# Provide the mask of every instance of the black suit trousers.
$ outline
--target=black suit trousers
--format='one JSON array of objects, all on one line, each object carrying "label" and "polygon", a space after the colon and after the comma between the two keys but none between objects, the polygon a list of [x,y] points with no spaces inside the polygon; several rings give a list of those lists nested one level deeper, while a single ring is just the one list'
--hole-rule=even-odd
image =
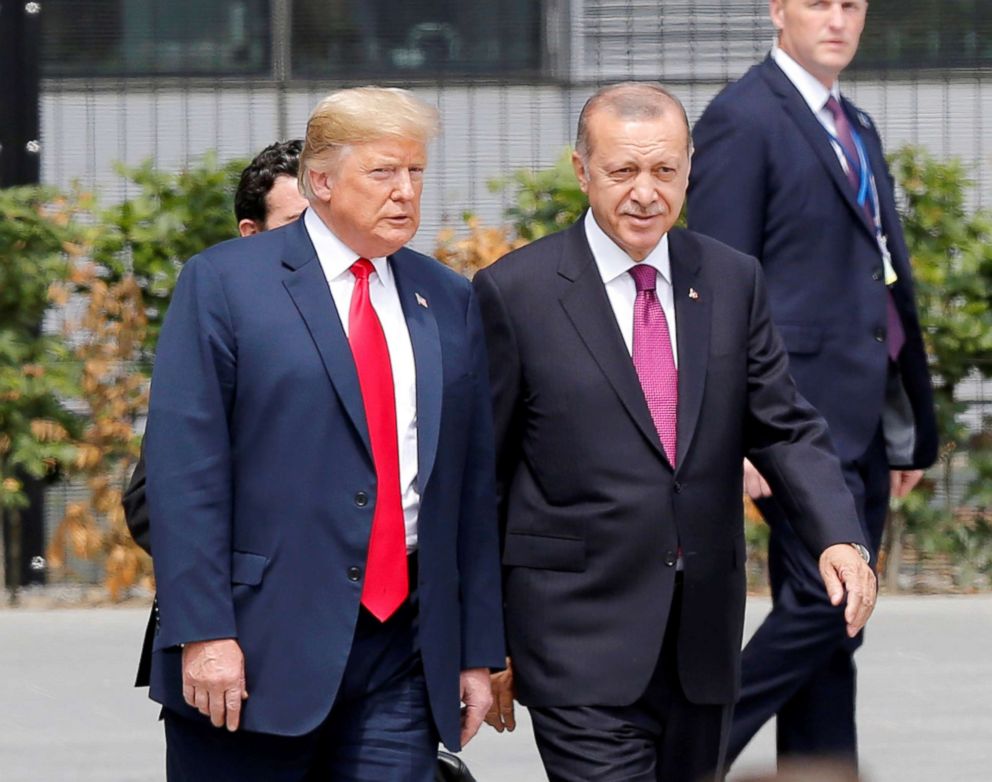
[{"label": "black suit trousers", "polygon": [[730,717],[730,706],[692,704],[686,697],[678,678],[676,643],[680,622],[681,588],[677,588],[662,650],[646,691],[635,703],[625,706],[530,707],[530,712],[538,748],[550,782],[624,781],[629,782],[702,782],[709,779],[722,779],[723,758]]}]

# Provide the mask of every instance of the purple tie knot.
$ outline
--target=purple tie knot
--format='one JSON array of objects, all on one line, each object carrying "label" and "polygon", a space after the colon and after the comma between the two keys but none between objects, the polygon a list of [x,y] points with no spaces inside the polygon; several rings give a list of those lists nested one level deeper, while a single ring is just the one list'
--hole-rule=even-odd
[{"label": "purple tie knot", "polygon": [[826,100],[825,107],[830,112],[836,123],[842,117],[846,123],[846,118],[840,105],[836,98],[832,95]]},{"label": "purple tie knot", "polygon": [[635,282],[637,292],[652,290],[656,289],[657,272],[654,267],[644,263],[638,263],[628,270]]}]

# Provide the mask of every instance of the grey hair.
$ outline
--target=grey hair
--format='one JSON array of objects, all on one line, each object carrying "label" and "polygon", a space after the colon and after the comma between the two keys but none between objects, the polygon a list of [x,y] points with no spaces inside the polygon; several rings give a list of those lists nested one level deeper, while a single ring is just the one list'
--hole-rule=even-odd
[{"label": "grey hair", "polygon": [[692,140],[687,113],[683,104],[676,96],[657,82],[640,82],[628,81],[602,87],[587,100],[579,115],[575,146],[576,152],[586,161],[591,151],[588,125],[590,116],[595,112],[604,108],[608,109],[619,118],[633,120],[644,120],[655,119],[662,116],[673,107],[677,107],[685,125],[687,138],[687,155],[692,156]]}]

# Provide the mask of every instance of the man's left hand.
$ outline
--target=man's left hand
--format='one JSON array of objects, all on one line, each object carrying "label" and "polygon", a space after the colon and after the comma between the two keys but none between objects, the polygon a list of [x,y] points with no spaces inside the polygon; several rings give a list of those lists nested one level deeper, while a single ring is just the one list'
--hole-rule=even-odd
[{"label": "man's left hand", "polygon": [[490,709],[485,718],[485,722],[501,733],[505,730],[512,732],[516,728],[514,709],[515,690],[511,657],[506,657],[506,668],[502,671],[492,674],[491,679],[493,702]]},{"label": "man's left hand", "polygon": [[874,572],[855,547],[846,543],[832,545],[824,550],[819,559],[819,569],[832,605],[840,605],[846,593],[847,599],[845,614],[848,635],[853,638],[863,628],[871,614],[876,600],[877,584]]},{"label": "man's left hand", "polygon": [[461,722],[461,747],[467,745],[479,729],[492,703],[492,693],[490,681],[490,672],[488,668],[476,668],[462,671],[460,675],[460,682],[461,700],[463,704]]},{"label": "man's left hand", "polygon": [[892,497],[898,499],[904,498],[917,484],[924,475],[924,470],[890,470],[890,492]]}]

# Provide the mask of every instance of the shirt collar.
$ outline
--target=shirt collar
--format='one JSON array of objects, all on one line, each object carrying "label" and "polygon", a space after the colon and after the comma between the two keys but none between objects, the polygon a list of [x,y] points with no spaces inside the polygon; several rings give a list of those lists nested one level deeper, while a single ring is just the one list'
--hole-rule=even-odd
[{"label": "shirt collar", "polygon": [[790,56],[776,45],[774,45],[771,52],[771,56],[776,63],[799,92],[812,111],[816,113],[823,109],[829,97],[833,96],[839,102],[840,98],[839,81],[836,79],[829,90],[818,80]]},{"label": "shirt collar", "polygon": [[[357,252],[353,251],[335,235],[312,208],[307,208],[304,214],[304,224],[316,251],[318,258],[328,283],[350,273],[350,268],[360,256]],[[372,279],[377,278],[385,286],[391,278],[391,271],[386,257],[370,258],[377,274]]]},{"label": "shirt collar", "polygon": [[[638,263],[634,260],[605,233],[594,218],[592,210],[588,209],[584,221],[584,225],[586,237],[604,284],[608,284],[626,273]],[[666,233],[647,257],[640,262],[654,267],[667,284],[671,284],[670,262],[668,237]]]}]

